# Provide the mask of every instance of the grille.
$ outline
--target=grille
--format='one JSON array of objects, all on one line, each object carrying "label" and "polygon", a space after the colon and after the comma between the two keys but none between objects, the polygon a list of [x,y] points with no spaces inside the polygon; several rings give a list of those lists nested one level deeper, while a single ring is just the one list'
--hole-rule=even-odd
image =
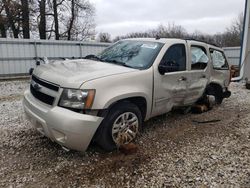
[{"label": "grille", "polygon": [[54,101],[55,98],[46,94],[43,93],[34,89],[34,88],[31,84],[30,86],[30,90],[33,96],[39,100],[47,104],[52,105]]},{"label": "grille", "polygon": [[37,83],[43,86],[52,90],[57,91],[59,90],[59,86],[55,84],[47,83],[49,82],[44,82],[43,80],[39,79],[33,75],[32,76],[32,80],[33,80]]},{"label": "grille", "polygon": [[[49,105],[52,105],[54,103],[55,97],[49,95],[40,91],[35,87],[33,87],[37,85],[30,84],[30,91],[33,96],[39,100]],[[46,88],[54,91],[58,91],[59,90],[59,86],[48,82],[46,82],[38,78],[33,75],[32,76],[32,82],[40,85],[41,88],[42,86]]]}]

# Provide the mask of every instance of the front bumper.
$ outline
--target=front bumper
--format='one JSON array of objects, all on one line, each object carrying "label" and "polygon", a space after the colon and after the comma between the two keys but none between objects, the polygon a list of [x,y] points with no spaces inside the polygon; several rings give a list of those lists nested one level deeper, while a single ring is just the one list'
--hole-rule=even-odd
[{"label": "front bumper", "polygon": [[86,150],[103,118],[101,117],[94,116],[77,113],[57,106],[52,107],[45,104],[39,101],[33,97],[29,90],[27,90],[24,95],[23,104],[24,110],[27,117],[32,123],[35,128],[41,133],[62,146],[71,149],[80,151],[84,151]]}]

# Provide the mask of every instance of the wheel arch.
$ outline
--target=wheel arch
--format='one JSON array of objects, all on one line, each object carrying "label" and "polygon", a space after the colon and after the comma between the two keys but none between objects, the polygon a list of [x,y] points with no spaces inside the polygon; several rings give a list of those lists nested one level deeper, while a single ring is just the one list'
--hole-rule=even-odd
[{"label": "wheel arch", "polygon": [[223,87],[221,86],[222,85],[216,82],[212,82],[208,84],[205,91],[206,93],[210,91],[208,90],[214,89],[212,90],[221,91],[219,92],[223,93]]},{"label": "wheel arch", "polygon": [[217,104],[221,104],[224,98],[223,88],[220,84],[214,82],[210,83],[206,88],[205,93],[207,95],[213,95],[215,97],[215,101]]},{"label": "wheel arch", "polygon": [[109,104],[107,108],[108,110],[108,111],[114,106],[119,104],[120,103],[125,102],[129,102],[134,104],[138,107],[141,112],[142,116],[142,119],[145,120],[147,116],[148,111],[148,107],[146,98],[142,96],[134,96],[130,97],[124,98],[117,99],[119,100],[114,101],[110,104]]}]

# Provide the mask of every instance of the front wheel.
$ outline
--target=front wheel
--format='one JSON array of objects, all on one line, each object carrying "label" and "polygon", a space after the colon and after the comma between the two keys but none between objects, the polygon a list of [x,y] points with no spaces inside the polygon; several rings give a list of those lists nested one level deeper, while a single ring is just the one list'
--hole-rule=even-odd
[{"label": "front wheel", "polygon": [[135,139],[139,132],[141,128],[142,122],[142,116],[140,111],[138,107],[132,103],[128,102],[122,102],[113,106],[101,124],[98,130],[97,129],[96,140],[97,144],[101,146],[104,150],[109,151],[111,151],[122,145],[127,144],[131,142]]}]

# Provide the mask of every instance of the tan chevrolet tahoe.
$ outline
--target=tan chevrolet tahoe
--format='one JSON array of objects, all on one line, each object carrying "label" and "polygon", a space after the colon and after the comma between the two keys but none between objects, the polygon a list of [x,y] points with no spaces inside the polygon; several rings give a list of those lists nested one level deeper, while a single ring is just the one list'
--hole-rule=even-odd
[{"label": "tan chevrolet tahoe", "polygon": [[186,107],[194,104],[205,96],[213,96],[216,103],[220,104],[223,99],[230,96],[228,89],[230,81],[230,72],[226,58],[222,49],[212,45],[197,41],[180,39],[150,39],[129,39],[119,41],[106,49],[98,55],[88,55],[84,59],[59,61],[38,66],[33,72],[30,87],[24,94],[23,106],[27,116],[37,130],[66,149],[85,151],[88,147],[91,141],[95,142],[105,150],[110,151],[135,139],[142,127],[143,122],[155,116],[166,113],[177,107]]}]

